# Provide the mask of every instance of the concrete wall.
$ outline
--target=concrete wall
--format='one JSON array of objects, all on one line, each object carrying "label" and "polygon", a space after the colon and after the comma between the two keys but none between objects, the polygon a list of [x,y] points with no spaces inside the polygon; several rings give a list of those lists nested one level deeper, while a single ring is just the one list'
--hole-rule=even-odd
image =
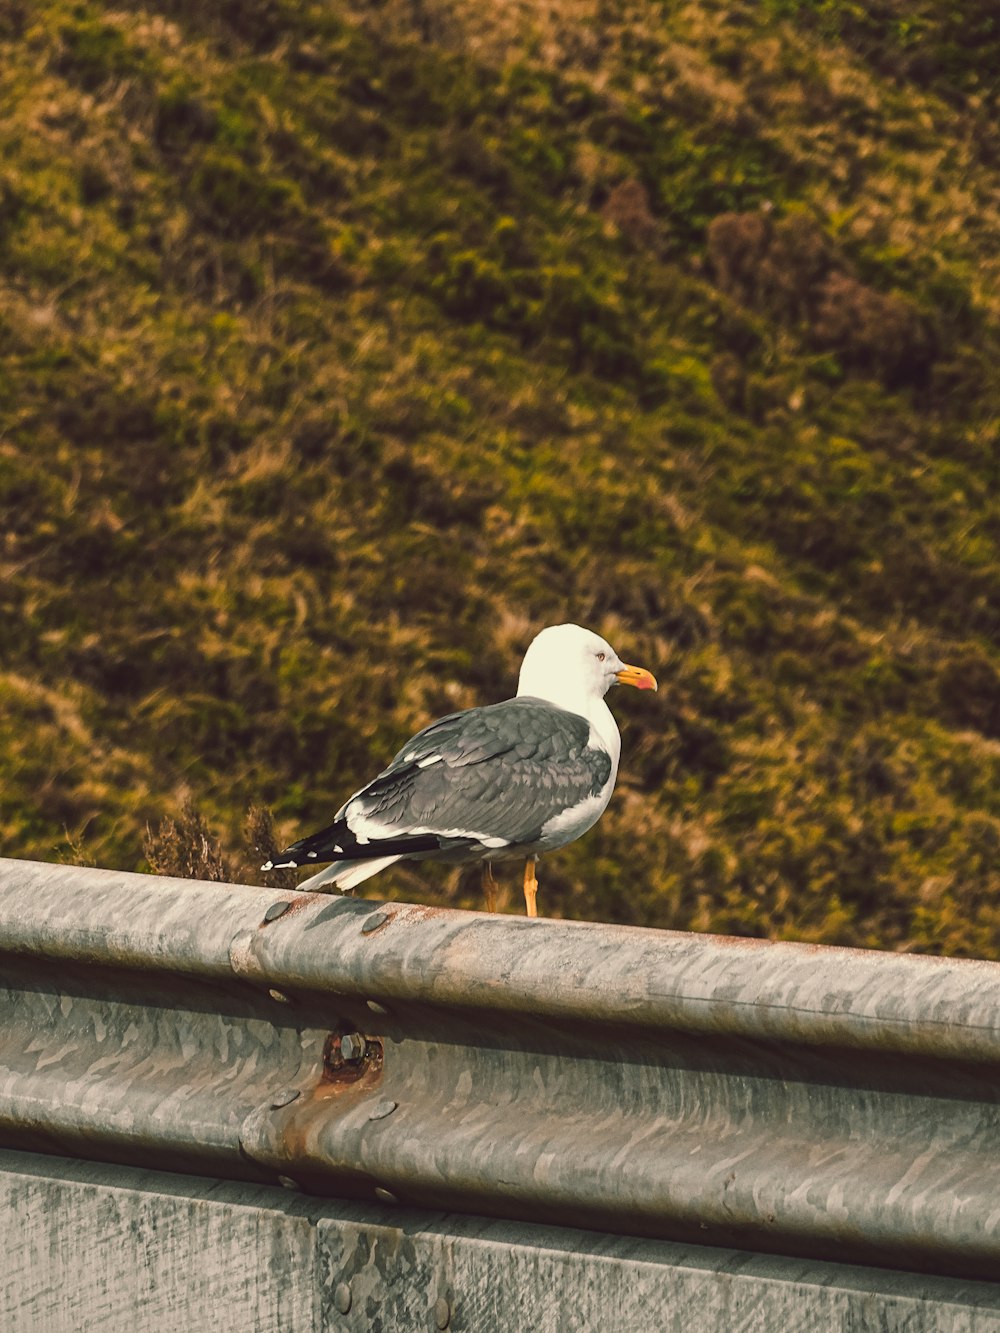
[{"label": "concrete wall", "polygon": [[321,1330],[361,1333],[445,1329],[483,1333],[729,1333],[873,1333],[985,1333],[1000,1329],[1000,1286],[516,1223],[311,1199],[291,1191],[0,1150],[0,1237],[3,1247],[0,1325],[3,1333],[222,1333],[310,1333]]}]

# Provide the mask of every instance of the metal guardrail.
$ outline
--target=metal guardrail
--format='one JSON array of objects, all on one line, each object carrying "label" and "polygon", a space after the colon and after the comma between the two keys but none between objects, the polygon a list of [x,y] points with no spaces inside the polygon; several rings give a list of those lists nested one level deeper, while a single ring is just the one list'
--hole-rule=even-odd
[{"label": "metal guardrail", "polygon": [[307,1193],[592,1228],[607,1232],[997,1280],[1000,1269],[1000,965],[432,909],[7,860],[0,863],[0,1143],[9,1148],[297,1187]]}]

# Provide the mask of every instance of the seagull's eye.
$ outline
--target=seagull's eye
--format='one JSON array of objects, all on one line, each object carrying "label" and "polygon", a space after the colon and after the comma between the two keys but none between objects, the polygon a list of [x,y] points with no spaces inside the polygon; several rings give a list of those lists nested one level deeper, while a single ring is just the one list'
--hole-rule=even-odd
[{"label": "seagull's eye", "polygon": [[606,655],[602,650],[596,654],[597,661],[604,661],[606,656]]}]

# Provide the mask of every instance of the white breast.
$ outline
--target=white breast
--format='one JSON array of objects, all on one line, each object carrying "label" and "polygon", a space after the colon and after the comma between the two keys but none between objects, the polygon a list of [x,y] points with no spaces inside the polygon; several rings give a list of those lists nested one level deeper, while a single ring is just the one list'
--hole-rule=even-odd
[{"label": "white breast", "polygon": [[591,730],[588,747],[606,752],[612,761],[608,779],[601,791],[584,799],[549,819],[543,826],[539,843],[540,850],[548,850],[565,845],[581,836],[593,826],[605,811],[615,786],[621,750],[621,737],[613,716],[602,699],[593,702],[588,713]]},{"label": "white breast", "polygon": [[603,814],[608,804],[615,785],[616,773],[613,769],[608,781],[598,794],[588,796],[578,803],[552,817],[543,825],[538,843],[539,850],[546,851],[568,844],[589,830]]}]

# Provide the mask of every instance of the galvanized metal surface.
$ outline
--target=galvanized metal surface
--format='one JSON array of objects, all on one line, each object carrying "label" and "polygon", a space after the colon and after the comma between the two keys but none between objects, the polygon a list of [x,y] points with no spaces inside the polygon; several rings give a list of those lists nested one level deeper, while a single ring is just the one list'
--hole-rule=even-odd
[{"label": "galvanized metal surface", "polygon": [[282,1190],[0,1151],[0,1240],[6,1257],[0,1291],[0,1327],[7,1333],[181,1333],[215,1327],[267,1333],[394,1333],[440,1329],[460,1333],[583,1333],[627,1329],[632,1333],[873,1333],[999,1333],[1000,1288],[985,1284],[586,1233],[579,1231],[312,1200]]},{"label": "galvanized metal surface", "polygon": [[917,1270],[1000,1278],[1000,1079],[1000,966],[428,909],[9,861],[0,863],[0,964],[6,986],[0,1013],[0,1140],[15,1147],[272,1182],[314,1192],[799,1255],[890,1264]]}]

